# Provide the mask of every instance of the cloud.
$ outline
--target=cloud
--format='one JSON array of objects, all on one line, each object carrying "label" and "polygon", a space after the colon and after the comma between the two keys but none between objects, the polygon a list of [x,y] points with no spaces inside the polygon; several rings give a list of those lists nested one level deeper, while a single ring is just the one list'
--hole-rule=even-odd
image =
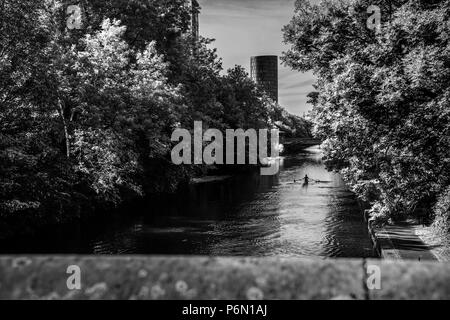
[{"label": "cloud", "polygon": [[305,79],[307,80],[300,81],[296,83],[292,83],[285,86],[284,85],[284,89],[295,89],[303,87],[313,87],[314,82],[315,84],[315,79]]}]

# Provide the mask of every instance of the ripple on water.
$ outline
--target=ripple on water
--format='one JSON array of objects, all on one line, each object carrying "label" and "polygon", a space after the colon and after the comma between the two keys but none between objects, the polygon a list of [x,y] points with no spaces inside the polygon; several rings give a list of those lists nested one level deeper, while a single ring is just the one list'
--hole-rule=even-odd
[{"label": "ripple on water", "polygon": [[[16,252],[124,254],[188,254],[299,257],[303,256],[328,257],[372,257],[370,238],[353,194],[347,190],[340,176],[328,172],[322,163],[320,149],[313,148],[295,156],[286,158],[278,177],[263,177],[258,175],[244,178],[240,177],[218,182],[193,186],[188,193],[180,195],[175,199],[158,203],[152,202],[131,217],[128,211],[118,222],[111,218],[110,223],[103,222],[46,234],[32,239],[14,241],[15,248],[7,247]],[[321,183],[312,182],[306,186],[301,181],[305,174]]]}]

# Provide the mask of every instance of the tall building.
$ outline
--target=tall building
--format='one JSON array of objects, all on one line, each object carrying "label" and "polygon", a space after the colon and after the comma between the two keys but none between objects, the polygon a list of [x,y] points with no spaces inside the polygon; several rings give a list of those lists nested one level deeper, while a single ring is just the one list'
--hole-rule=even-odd
[{"label": "tall building", "polygon": [[278,56],[272,55],[268,56],[257,56],[251,57],[251,77],[259,86],[263,88],[266,92],[274,101],[278,102]]},{"label": "tall building", "polygon": [[193,38],[193,41],[197,42],[199,39],[199,22],[200,6],[197,0],[191,0],[191,30]]}]

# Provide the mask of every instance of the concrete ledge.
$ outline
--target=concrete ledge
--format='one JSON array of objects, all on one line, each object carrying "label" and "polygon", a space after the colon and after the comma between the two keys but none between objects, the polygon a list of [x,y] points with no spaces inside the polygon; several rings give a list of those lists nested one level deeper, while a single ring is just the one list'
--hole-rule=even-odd
[{"label": "concrete ledge", "polygon": [[[340,262],[319,260],[223,258],[183,257],[98,257],[0,257],[0,299],[201,299],[330,299],[338,297],[349,297],[361,299],[365,296],[362,284],[362,261],[344,261]],[[66,272],[69,265],[76,265],[81,268],[82,290],[69,292],[66,283],[69,276]]]},{"label": "concrete ledge", "polygon": [[367,261],[367,265],[379,265],[381,272],[381,290],[369,290],[370,299],[377,300],[446,300],[450,299],[450,265],[443,263],[425,261],[421,262],[417,262],[378,260]]},{"label": "concrete ledge", "polygon": [[[445,264],[410,262],[392,263],[376,260],[371,261],[359,260],[318,260],[263,258],[229,258],[132,256],[134,257],[76,256],[46,257],[42,256],[23,257],[14,256],[0,257],[0,299],[183,299],[207,300],[212,299],[228,300],[241,299],[378,299],[450,299],[450,266]],[[69,290],[67,286],[67,268],[72,265],[79,266],[81,271],[81,290]],[[378,265],[381,273],[381,290],[369,290],[366,284],[368,279],[367,266]]]}]

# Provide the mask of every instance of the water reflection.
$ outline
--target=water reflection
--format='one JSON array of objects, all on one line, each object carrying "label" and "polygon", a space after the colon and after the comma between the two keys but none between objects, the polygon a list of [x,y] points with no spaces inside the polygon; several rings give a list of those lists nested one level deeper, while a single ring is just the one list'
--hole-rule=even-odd
[{"label": "water reflection", "polygon": [[[312,148],[300,154],[285,158],[279,174],[271,177],[255,175],[234,178],[224,181],[192,185],[186,192],[164,200],[147,202],[131,217],[112,217],[108,223],[92,223],[53,232],[30,239],[21,239],[7,246],[0,243],[0,251],[28,253],[38,252],[42,253],[149,254],[187,254],[253,256],[281,256],[290,257],[309,256],[332,257],[372,257],[373,253],[367,231],[353,194],[348,192],[340,176],[327,171],[322,162],[320,149]],[[306,173],[311,178],[310,183],[306,185],[302,181]]]}]

